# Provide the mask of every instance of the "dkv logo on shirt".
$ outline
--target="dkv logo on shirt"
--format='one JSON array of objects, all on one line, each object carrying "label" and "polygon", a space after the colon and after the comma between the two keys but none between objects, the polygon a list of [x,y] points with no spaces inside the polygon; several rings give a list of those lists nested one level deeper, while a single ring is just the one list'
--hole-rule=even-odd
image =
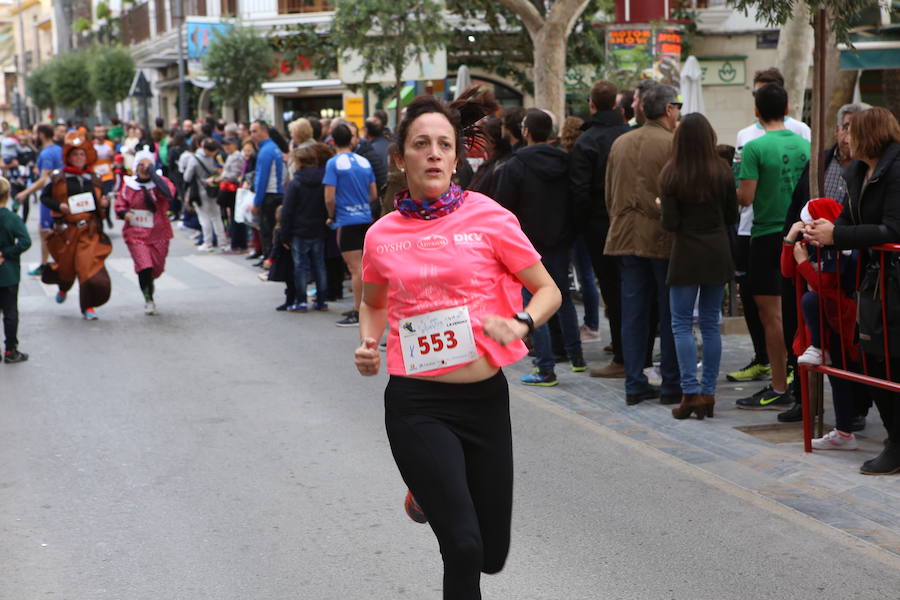
[{"label": "dkv logo on shirt", "polygon": [[447,246],[448,240],[444,236],[438,235],[431,235],[417,240],[417,247],[422,250],[440,250]]},{"label": "dkv logo on shirt", "polygon": [[480,232],[474,233],[462,233],[454,234],[454,243],[458,245],[469,245],[482,244],[484,241],[484,234]]}]

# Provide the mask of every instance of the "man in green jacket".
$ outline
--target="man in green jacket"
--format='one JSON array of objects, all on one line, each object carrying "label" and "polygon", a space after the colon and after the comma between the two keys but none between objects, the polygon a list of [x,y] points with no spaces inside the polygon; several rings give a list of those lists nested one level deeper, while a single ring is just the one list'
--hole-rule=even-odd
[{"label": "man in green jacket", "polygon": [[0,313],[2,313],[6,350],[3,357],[6,363],[24,362],[29,356],[19,351],[17,338],[18,320],[17,300],[20,277],[20,255],[31,246],[31,240],[24,223],[18,215],[8,209],[10,183],[4,178],[0,177]]}]

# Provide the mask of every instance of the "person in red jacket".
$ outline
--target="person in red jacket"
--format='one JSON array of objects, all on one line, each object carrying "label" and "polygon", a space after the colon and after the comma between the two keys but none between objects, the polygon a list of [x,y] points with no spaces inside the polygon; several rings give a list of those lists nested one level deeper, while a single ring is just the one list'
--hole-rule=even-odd
[{"label": "person in red jacket", "polygon": [[[839,252],[833,248],[815,248],[800,241],[804,226],[818,219],[826,219],[833,222],[843,210],[843,205],[830,198],[818,198],[808,202],[801,212],[801,220],[794,224],[785,238],[781,258],[781,268],[783,276],[795,279],[803,317],[794,337],[793,348],[798,364],[817,365],[832,364],[832,358],[840,368],[847,368],[846,363],[856,363],[859,359],[859,346],[855,339],[857,308],[848,285],[855,285],[856,251]],[[813,449],[853,450],[857,448],[857,443],[850,429],[855,412],[853,399],[849,389],[831,379],[836,421],[835,429],[821,438],[813,440]],[[830,340],[830,357],[823,350],[824,338]]]}]

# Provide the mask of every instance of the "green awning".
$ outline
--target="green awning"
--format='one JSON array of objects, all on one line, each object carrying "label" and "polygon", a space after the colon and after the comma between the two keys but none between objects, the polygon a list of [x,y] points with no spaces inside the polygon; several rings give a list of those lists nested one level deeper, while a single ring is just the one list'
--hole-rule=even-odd
[{"label": "green awning", "polygon": [[854,31],[850,37],[855,48],[849,48],[843,45],[839,46],[841,51],[840,58],[840,69],[844,70],[887,69],[895,69],[900,68],[900,24],[891,24],[875,28]]},{"label": "green awning", "polygon": [[842,51],[840,57],[840,70],[847,70],[874,69],[896,69],[900,68],[900,48],[893,49],[863,50],[856,49],[856,52],[849,50]]},{"label": "green awning", "polygon": [[[415,85],[407,85],[402,89],[401,94],[401,102],[402,106],[406,106],[412,101],[415,96]],[[387,105],[387,109],[396,109],[396,97],[393,97],[389,104]]]}]

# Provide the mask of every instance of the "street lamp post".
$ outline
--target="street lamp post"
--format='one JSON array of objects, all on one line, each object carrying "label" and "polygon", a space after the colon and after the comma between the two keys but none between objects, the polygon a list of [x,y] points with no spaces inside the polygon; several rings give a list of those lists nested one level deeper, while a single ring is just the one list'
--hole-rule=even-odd
[{"label": "street lamp post", "polygon": [[182,121],[188,118],[188,114],[185,76],[184,43],[183,29],[184,19],[184,0],[172,0],[172,13],[177,22],[178,54],[179,94],[179,103],[178,110],[180,118]]}]

